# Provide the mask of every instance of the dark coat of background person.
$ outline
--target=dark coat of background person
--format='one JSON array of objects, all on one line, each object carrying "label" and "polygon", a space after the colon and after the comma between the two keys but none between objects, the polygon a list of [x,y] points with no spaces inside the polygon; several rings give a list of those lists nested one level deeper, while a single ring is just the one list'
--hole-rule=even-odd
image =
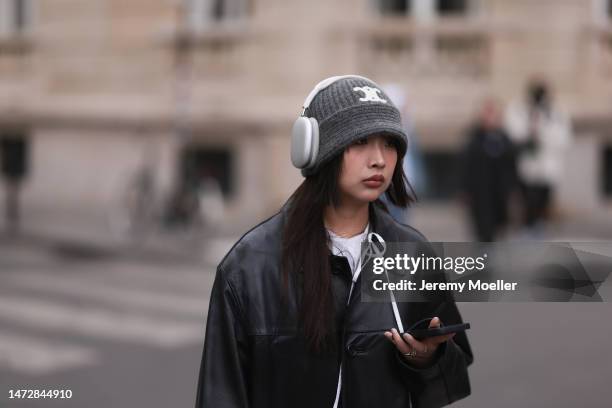
[{"label": "dark coat of background person", "polygon": [[[291,279],[288,299],[281,301],[281,233],[286,217],[286,204],[280,212],[257,226],[242,237],[219,264],[212,291],[196,399],[196,408],[269,408],[332,407],[335,398],[340,360],[343,368],[340,405],[346,408],[376,407],[395,408],[405,407],[431,408],[444,406],[471,393],[467,367],[474,359],[465,333],[460,333],[439,347],[435,363],[430,368],[416,369],[407,364],[394,346],[384,336],[384,331],[396,326],[390,303],[361,302],[360,277],[348,307],[346,301],[351,283],[351,272],[346,258],[329,254],[332,267],[332,289],[336,305],[336,321],[340,330],[340,344],[331,351],[315,354],[309,350],[297,318],[300,299],[299,274]],[[397,303],[405,328],[426,317],[439,316],[445,325],[463,322],[452,296],[446,292],[436,292],[429,302]],[[370,205],[370,221],[372,228],[388,242],[419,242],[419,253],[432,254],[433,248],[418,231],[396,222],[381,208]]]},{"label": "dark coat of background person", "polygon": [[476,125],[468,131],[468,142],[464,151],[463,164],[463,177],[462,186],[466,197],[476,236],[480,242],[490,242],[495,240],[498,230],[508,223],[508,204],[512,191],[517,187],[516,150],[511,140],[503,128],[487,129],[480,125]]}]

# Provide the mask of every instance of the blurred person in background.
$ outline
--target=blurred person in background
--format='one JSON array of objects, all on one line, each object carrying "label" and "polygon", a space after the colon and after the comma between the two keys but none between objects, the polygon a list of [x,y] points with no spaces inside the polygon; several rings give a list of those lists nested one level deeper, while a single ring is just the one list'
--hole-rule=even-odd
[{"label": "blurred person in background", "polygon": [[496,240],[501,232],[508,224],[508,214],[510,198],[516,186],[516,158],[514,145],[502,125],[500,108],[497,101],[489,99],[484,102],[481,108],[476,122],[468,132],[466,145],[463,156],[462,198],[468,208],[472,223],[474,233],[479,242],[491,242]]},{"label": "blurred person in background", "polygon": [[543,79],[535,78],[528,85],[526,97],[509,105],[506,114],[505,123],[511,137],[518,149],[518,172],[524,204],[524,221],[531,234],[539,234],[544,222],[549,218],[551,206],[554,200],[555,191],[562,179],[564,154],[572,139],[572,132],[569,118],[554,106],[550,88]]},{"label": "blurred person in background", "polygon": [[406,207],[414,200],[407,192],[402,160],[407,149],[407,141],[398,110],[376,84],[363,77],[343,76],[325,79],[311,92],[293,129],[291,162],[301,170],[305,179],[277,214],[247,232],[233,247],[218,266],[209,307],[204,348],[197,391],[196,407],[255,408],[295,407],[348,408],[372,407],[403,408],[411,406],[424,408],[445,406],[470,394],[467,366],[474,360],[465,332],[433,337],[419,341],[404,331],[421,322],[427,327],[461,323],[461,317],[450,291],[433,292],[425,303],[361,302],[361,243],[368,242],[384,245],[385,241],[419,243],[419,252],[431,253],[433,248],[419,231],[394,221],[380,200],[382,194],[398,207]]}]

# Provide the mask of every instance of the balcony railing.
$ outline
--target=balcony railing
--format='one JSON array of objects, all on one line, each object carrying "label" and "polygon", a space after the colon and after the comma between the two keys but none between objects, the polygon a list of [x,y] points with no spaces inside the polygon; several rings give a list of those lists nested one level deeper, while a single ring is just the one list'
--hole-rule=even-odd
[{"label": "balcony railing", "polygon": [[32,49],[32,42],[30,38],[26,36],[22,35],[17,35],[13,36],[4,36],[0,37],[0,58],[7,55],[17,55],[15,56],[24,55]]},{"label": "balcony railing", "polygon": [[218,24],[207,30],[197,31],[186,29],[178,31],[173,38],[173,44],[174,52],[178,55],[188,56],[197,75],[206,76],[213,75],[217,76],[232,75],[243,66],[242,62],[243,47],[250,37],[251,33],[248,25],[242,21],[225,24]]},{"label": "balcony railing", "polygon": [[485,79],[490,73],[491,64],[490,47],[491,41],[488,30],[484,27],[469,21],[440,21],[424,27],[402,18],[384,18],[382,24],[379,22],[372,26],[362,28],[359,35],[358,58],[363,70],[382,77],[394,77],[398,75],[406,77],[432,78]]}]

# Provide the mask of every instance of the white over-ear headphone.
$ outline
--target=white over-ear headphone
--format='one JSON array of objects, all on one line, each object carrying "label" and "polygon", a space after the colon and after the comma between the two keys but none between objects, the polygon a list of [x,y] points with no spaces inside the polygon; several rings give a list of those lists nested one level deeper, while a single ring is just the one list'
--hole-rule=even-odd
[{"label": "white over-ear headphone", "polygon": [[316,118],[308,117],[304,115],[310,104],[317,94],[337,81],[346,78],[354,78],[363,79],[373,83],[375,82],[368,78],[357,75],[343,75],[330,77],[319,82],[306,98],[304,102],[302,112],[295,122],[292,129],[291,154],[291,160],[294,166],[301,169],[310,167],[315,164],[317,158],[319,147],[319,126]]}]

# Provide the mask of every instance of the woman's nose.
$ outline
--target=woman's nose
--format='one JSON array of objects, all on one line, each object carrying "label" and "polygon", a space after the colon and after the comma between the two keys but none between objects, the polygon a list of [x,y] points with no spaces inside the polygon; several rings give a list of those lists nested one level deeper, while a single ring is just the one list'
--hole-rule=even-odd
[{"label": "woman's nose", "polygon": [[371,143],[370,159],[370,163],[372,167],[377,167],[384,168],[385,164],[384,149],[384,145],[377,143]]}]

